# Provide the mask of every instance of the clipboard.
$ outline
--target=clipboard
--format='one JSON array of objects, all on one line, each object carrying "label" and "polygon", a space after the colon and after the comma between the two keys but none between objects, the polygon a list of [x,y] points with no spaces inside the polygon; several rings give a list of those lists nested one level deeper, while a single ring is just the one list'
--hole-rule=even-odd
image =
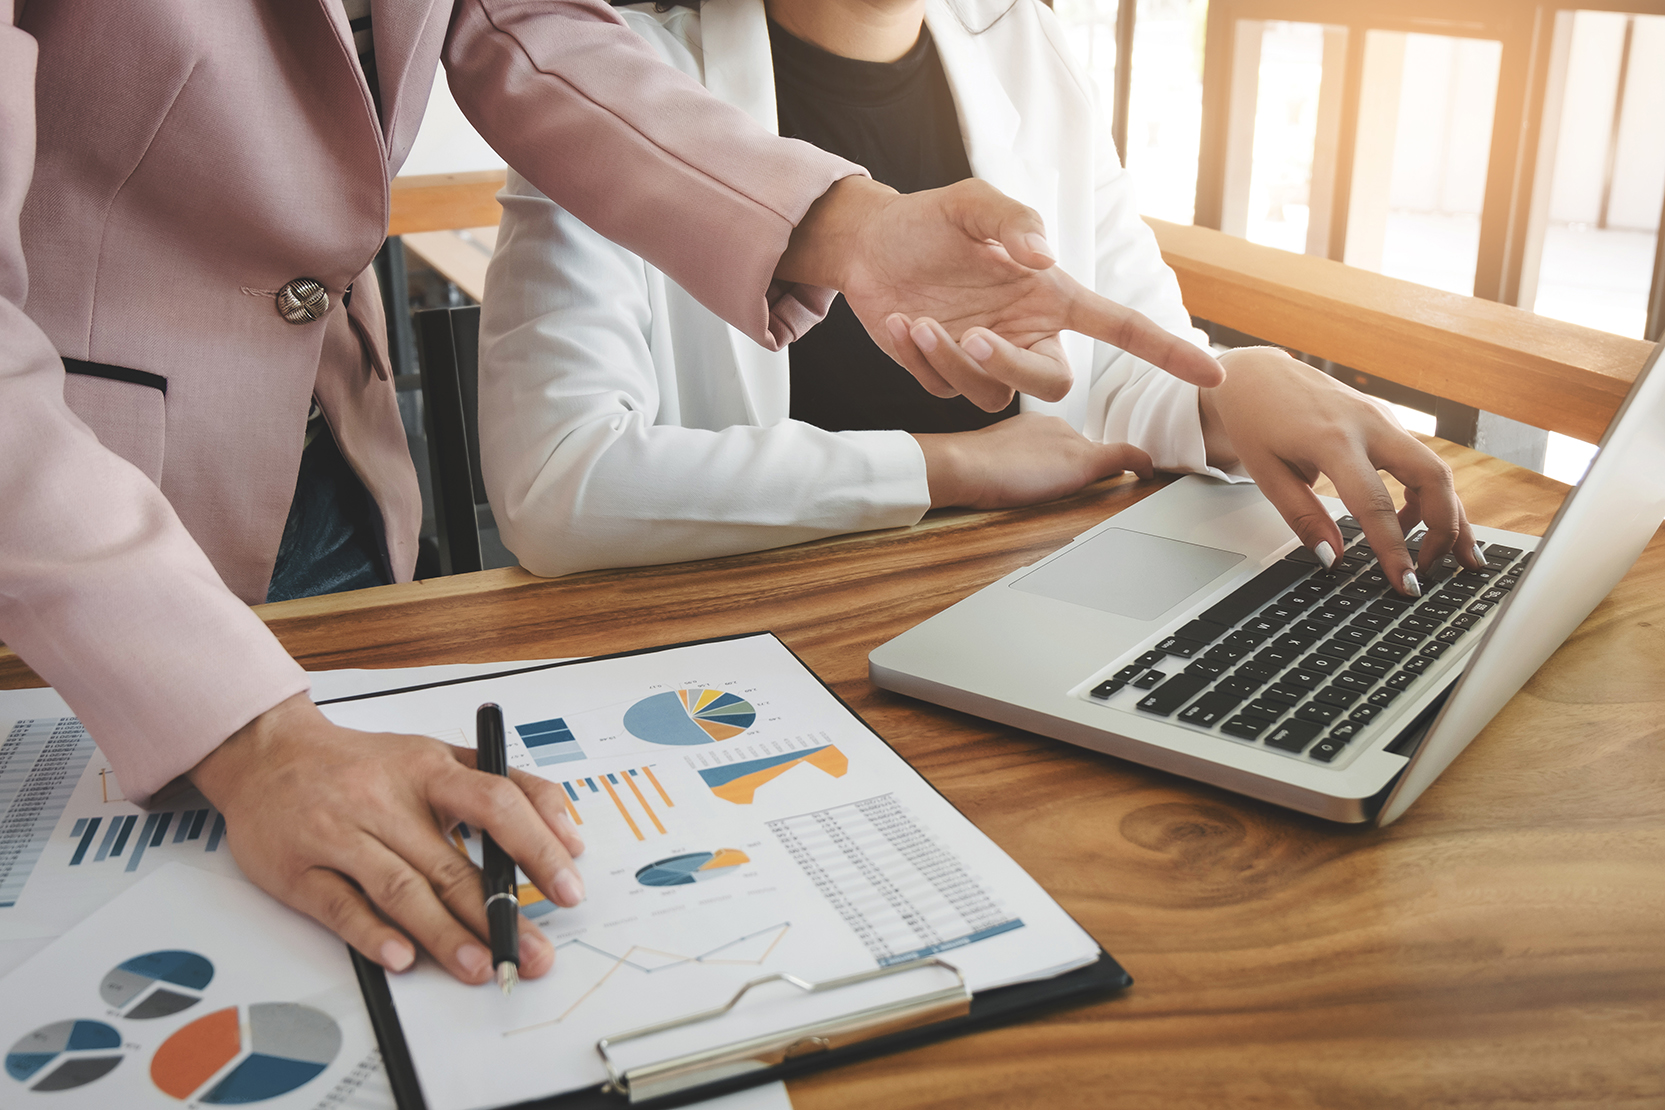
[{"label": "clipboard", "polygon": [[[596,1052],[610,1078],[602,1084],[514,1104],[499,1110],[665,1110],[764,1083],[791,1078],[1112,996],[1130,987],[1133,978],[1100,946],[1093,962],[1055,976],[971,993],[951,956],[934,955],[818,983],[779,973],[761,976],[742,985],[730,998],[714,1000],[713,1007],[640,1028],[610,1031],[596,1040]],[[804,993],[824,993],[931,966],[954,974],[958,985],[936,988],[868,1009],[626,1069],[610,1053],[617,1045],[675,1028],[715,1019],[743,1005],[750,991],[765,984],[783,983]],[[428,1110],[384,969],[348,948],[399,1110]],[[751,632],[499,672],[508,675],[770,634]],[[816,674],[815,679],[867,732],[884,739]],[[490,674],[451,682],[480,681]]]}]

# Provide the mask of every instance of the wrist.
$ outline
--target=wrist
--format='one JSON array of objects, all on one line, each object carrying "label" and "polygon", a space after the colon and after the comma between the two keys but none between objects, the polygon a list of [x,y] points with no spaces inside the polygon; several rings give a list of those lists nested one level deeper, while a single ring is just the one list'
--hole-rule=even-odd
[{"label": "wrist", "polygon": [[898,193],[860,173],[838,179],[814,202],[794,229],[774,273],[779,280],[838,289],[847,288],[853,262],[860,254],[860,244],[872,219]]},{"label": "wrist", "polygon": [[972,505],[980,492],[977,484],[970,474],[970,454],[965,450],[964,434],[939,433],[935,434],[910,433],[919,445],[925,460],[927,481],[931,508],[940,508]]},{"label": "wrist", "polygon": [[225,796],[244,776],[244,768],[267,765],[270,751],[277,738],[317,719],[322,720],[322,715],[306,693],[294,695],[255,717],[232,734],[188,771],[184,775],[209,800]]}]

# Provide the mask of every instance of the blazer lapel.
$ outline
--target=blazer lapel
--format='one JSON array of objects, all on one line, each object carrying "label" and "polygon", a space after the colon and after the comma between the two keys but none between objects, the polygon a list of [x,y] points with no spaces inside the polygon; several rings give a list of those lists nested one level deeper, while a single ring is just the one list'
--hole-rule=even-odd
[{"label": "blazer lapel", "polygon": [[384,131],[392,165],[400,164],[409,150],[425,112],[438,61],[438,43],[424,43],[424,39],[443,34],[451,4],[433,0],[372,0],[372,27],[377,72],[381,88]]},{"label": "blazer lapel", "polygon": [[[772,62],[763,0],[709,0],[701,6],[700,31],[704,54],[703,65],[705,88],[723,101],[742,110],[771,133],[779,131]],[[789,417],[790,367],[788,350],[769,352],[730,326],[727,334],[751,423],[766,427]]]}]

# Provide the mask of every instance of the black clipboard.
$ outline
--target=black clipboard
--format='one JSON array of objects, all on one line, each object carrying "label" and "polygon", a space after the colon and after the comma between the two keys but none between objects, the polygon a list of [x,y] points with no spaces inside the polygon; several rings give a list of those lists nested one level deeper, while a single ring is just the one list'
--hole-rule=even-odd
[{"label": "black clipboard", "polygon": [[[897,1022],[877,1016],[871,1025],[875,1035],[818,1036],[813,1029],[797,1030],[802,1036],[776,1046],[779,1062],[736,1076],[685,1086],[667,1095],[639,1098],[611,1082],[519,1103],[499,1110],[619,1110],[623,1107],[664,1110],[754,1086],[899,1051],[1070,1006],[1089,1003],[1119,993],[1131,985],[1132,977],[1100,946],[1094,962],[1057,976],[959,996],[957,1000],[939,999],[935,1012],[952,1014],[932,1020],[922,1007],[918,1012],[923,1020]],[[428,1110],[383,968],[348,948],[399,1110]],[[517,669],[325,701],[320,704],[351,701],[599,661],[774,634],[762,630]],[[816,679],[869,733],[889,744],[817,674]],[[929,963],[952,968],[951,957],[932,957],[889,970],[901,971]],[[693,1019],[717,1014],[740,1001],[750,984],[725,1005]],[[847,980],[810,985],[793,980],[804,989],[836,988]],[[782,641],[782,645],[812,676],[815,672]],[[611,1039],[621,1039],[637,1032],[615,1031]]]}]

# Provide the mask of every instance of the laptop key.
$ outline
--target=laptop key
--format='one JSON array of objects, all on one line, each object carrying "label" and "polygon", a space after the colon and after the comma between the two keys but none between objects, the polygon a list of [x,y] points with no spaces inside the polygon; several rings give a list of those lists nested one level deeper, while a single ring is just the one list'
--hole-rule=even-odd
[{"label": "laptop key", "polygon": [[1413,648],[1427,638],[1427,633],[1403,629],[1390,630],[1383,638],[1384,642],[1406,648]]},{"label": "laptop key", "polygon": [[1355,721],[1348,720],[1338,723],[1328,734],[1326,739],[1341,745],[1345,745],[1362,729],[1363,725]]},{"label": "laptop key", "polygon": [[1349,643],[1345,641],[1330,639],[1318,646],[1317,652],[1343,659],[1349,659],[1360,650],[1360,645]]},{"label": "laptop key", "polygon": [[1345,744],[1330,738],[1326,738],[1315,744],[1308,754],[1309,758],[1326,763],[1330,762],[1344,750]]},{"label": "laptop key", "polygon": [[1266,664],[1257,662],[1258,657],[1240,665],[1234,673],[1234,676],[1259,682],[1267,682],[1276,676],[1283,668],[1278,664]]},{"label": "laptop key", "polygon": [[1240,699],[1228,693],[1216,690],[1199,698],[1179,714],[1179,720],[1189,724],[1205,727],[1209,727],[1224,719],[1240,703]]},{"label": "laptop key", "polygon": [[1486,590],[1479,595],[1479,600],[1494,603],[1502,602],[1508,595],[1509,591],[1501,588],[1494,587]]},{"label": "laptop key", "polygon": [[1089,692],[1091,697],[1102,700],[1108,698],[1125,686],[1125,681],[1113,679],[1107,679],[1096,686]]},{"label": "laptop key", "polygon": [[1395,615],[1402,613],[1416,603],[1412,600],[1395,594],[1382,597],[1370,605],[1368,612]]},{"label": "laptop key", "polygon": [[1363,530],[1356,519],[1349,514],[1336,519],[1336,523],[1345,540],[1350,541],[1362,535]]},{"label": "laptop key", "polygon": [[1287,561],[1295,563],[1302,563],[1314,566],[1322,565],[1319,557],[1311,550],[1303,546],[1298,546],[1283,557]]},{"label": "laptop key", "polygon": [[1305,748],[1321,730],[1321,725],[1309,721],[1291,720],[1279,725],[1266,737],[1266,746],[1289,752],[1299,752]]},{"label": "laptop key", "polygon": [[1176,636],[1169,636],[1157,644],[1157,649],[1167,654],[1178,656],[1184,658],[1189,658],[1203,650],[1206,645],[1198,642],[1183,639]]},{"label": "laptop key", "polygon": [[1252,651],[1262,643],[1267,637],[1262,635],[1241,631],[1236,631],[1224,638],[1218,646],[1239,648],[1246,653]]},{"label": "laptop key", "polygon": [[1341,686],[1332,685],[1320,690],[1314,695],[1314,700],[1319,702],[1344,708],[1350,707],[1364,695],[1361,691],[1346,688]]},{"label": "laptop key", "polygon": [[1384,707],[1391,704],[1399,695],[1400,691],[1383,687],[1376,690],[1368,697],[1371,704]]},{"label": "laptop key", "polygon": [[1142,711],[1168,717],[1209,686],[1210,681],[1207,676],[1181,673],[1170,678],[1138,701],[1137,708]]},{"label": "laptop key", "polygon": [[1286,666],[1297,658],[1301,652],[1280,647],[1275,644],[1263,648],[1252,657],[1253,662],[1266,665]]},{"label": "laptop key", "polygon": [[1167,677],[1163,672],[1151,669],[1133,681],[1133,686],[1138,689],[1148,690],[1153,688]]},{"label": "laptop key", "polygon": [[1312,643],[1308,638],[1290,635],[1284,635],[1273,640],[1268,646],[1277,651],[1299,654],[1309,649]]},{"label": "laptop key", "polygon": [[1202,658],[1193,660],[1186,665],[1183,673],[1194,674],[1202,674],[1212,678],[1222,675],[1229,665]]},{"label": "laptop key", "polygon": [[1436,640],[1449,644],[1454,643],[1466,633],[1466,629],[1448,626],[1436,634]]},{"label": "laptop key", "polygon": [[1241,716],[1263,719],[1269,723],[1277,719],[1289,710],[1291,706],[1285,703],[1268,701],[1262,698],[1258,698],[1244,705],[1240,711]]},{"label": "laptop key", "polygon": [[1366,692],[1375,685],[1378,679],[1374,676],[1358,673],[1350,670],[1335,676],[1333,680],[1336,686],[1360,693]]},{"label": "laptop key", "polygon": [[1309,568],[1299,563],[1281,560],[1262,571],[1252,579],[1202,613],[1199,618],[1227,627],[1234,625],[1257,610],[1304,576]]},{"label": "laptop key", "polygon": [[1229,627],[1206,620],[1199,619],[1191,621],[1174,632],[1174,636],[1205,644],[1210,643],[1229,632]]},{"label": "laptop key", "polygon": [[1112,677],[1118,681],[1125,682],[1130,680],[1135,677],[1143,671],[1145,667],[1139,664],[1130,664],[1116,672]]},{"label": "laptop key", "polygon": [[1234,676],[1220,680],[1216,685],[1216,689],[1238,697],[1238,700],[1252,695],[1265,683],[1249,678]]},{"label": "laptop key", "polygon": [[1392,668],[1391,664],[1386,661],[1366,655],[1353,660],[1348,667],[1348,671],[1368,676],[1374,679],[1383,677],[1390,672]]},{"label": "laptop key", "polygon": [[1496,602],[1480,601],[1476,601],[1466,607],[1465,612],[1483,616],[1485,614],[1495,607]]},{"label": "laptop key", "polygon": [[1294,686],[1309,689],[1315,689],[1323,683],[1326,678],[1323,674],[1300,667],[1295,667],[1284,672],[1281,678],[1281,683],[1287,686]]},{"label": "laptop key", "polygon": [[1421,674],[1433,664],[1434,660],[1426,656],[1420,654],[1403,660],[1401,666],[1407,671],[1413,674]]},{"label": "laptop key", "polygon": [[1506,591],[1511,590],[1518,582],[1519,576],[1511,574],[1500,577],[1495,581],[1494,586],[1498,589]]},{"label": "laptop key", "polygon": [[1416,674],[1402,670],[1389,677],[1386,682],[1387,687],[1397,690],[1404,690],[1417,678]]},{"label": "laptop key", "polygon": [[1454,615],[1450,621],[1451,626],[1457,628],[1466,630],[1473,627],[1481,618],[1477,615],[1469,613],[1460,613]]},{"label": "laptop key", "polygon": [[1436,632],[1441,622],[1429,617],[1414,615],[1402,617],[1397,627],[1402,630],[1420,633],[1425,636]]},{"label": "laptop key", "polygon": [[1423,645],[1419,650],[1419,655],[1432,659],[1437,659],[1444,651],[1448,650],[1451,645],[1447,643],[1436,641],[1431,641]]},{"label": "laptop key", "polygon": [[1272,723],[1267,719],[1238,715],[1227,719],[1220,727],[1223,733],[1245,739],[1256,740]]},{"label": "laptop key", "polygon": [[1327,605],[1323,605],[1315,608],[1304,615],[1303,622],[1327,628],[1341,624],[1348,619],[1349,612]]},{"label": "laptop key", "polygon": [[1367,724],[1380,714],[1382,707],[1378,705],[1366,704],[1353,707],[1348,719],[1353,722],[1363,725]]},{"label": "laptop key", "polygon": [[1374,657],[1394,662],[1400,660],[1410,649],[1400,645],[1386,642],[1378,642],[1369,648],[1368,654]]},{"label": "laptop key", "polygon": [[1521,555],[1521,549],[1499,544],[1488,544],[1483,546],[1483,552],[1489,560],[1493,557],[1498,557],[1512,561]]},{"label": "laptop key", "polygon": [[1374,633],[1379,633],[1387,629],[1392,622],[1392,616],[1373,613],[1367,610],[1354,616],[1350,622],[1353,627],[1366,629]]},{"label": "laptop key", "polygon": [[1315,653],[1306,657],[1300,664],[1302,669],[1327,676],[1340,671],[1345,665],[1346,660],[1332,656]]},{"label": "laptop key", "polygon": [[1343,710],[1343,708],[1317,702],[1310,702],[1297,709],[1294,717],[1300,720],[1313,722],[1322,725],[1331,723]]},{"label": "laptop key", "polygon": [[1335,630],[1334,635],[1337,640],[1360,646],[1366,645],[1376,638],[1376,633],[1369,629],[1349,626]]},{"label": "laptop key", "polygon": [[1135,660],[1135,665],[1141,667],[1149,667],[1165,658],[1165,653],[1157,650],[1151,650],[1144,653]]},{"label": "laptop key", "polygon": [[1274,702],[1286,703],[1290,705],[1298,704],[1309,692],[1301,687],[1279,683],[1268,687],[1261,694],[1263,699]]},{"label": "laptop key", "polygon": [[1280,602],[1261,611],[1260,616],[1265,619],[1278,621],[1282,624],[1287,624],[1298,616],[1301,610],[1295,607],[1289,606]]},{"label": "laptop key", "polygon": [[1213,662],[1217,662],[1229,666],[1248,654],[1248,650],[1235,646],[1216,644],[1205,652],[1201,658]]}]

